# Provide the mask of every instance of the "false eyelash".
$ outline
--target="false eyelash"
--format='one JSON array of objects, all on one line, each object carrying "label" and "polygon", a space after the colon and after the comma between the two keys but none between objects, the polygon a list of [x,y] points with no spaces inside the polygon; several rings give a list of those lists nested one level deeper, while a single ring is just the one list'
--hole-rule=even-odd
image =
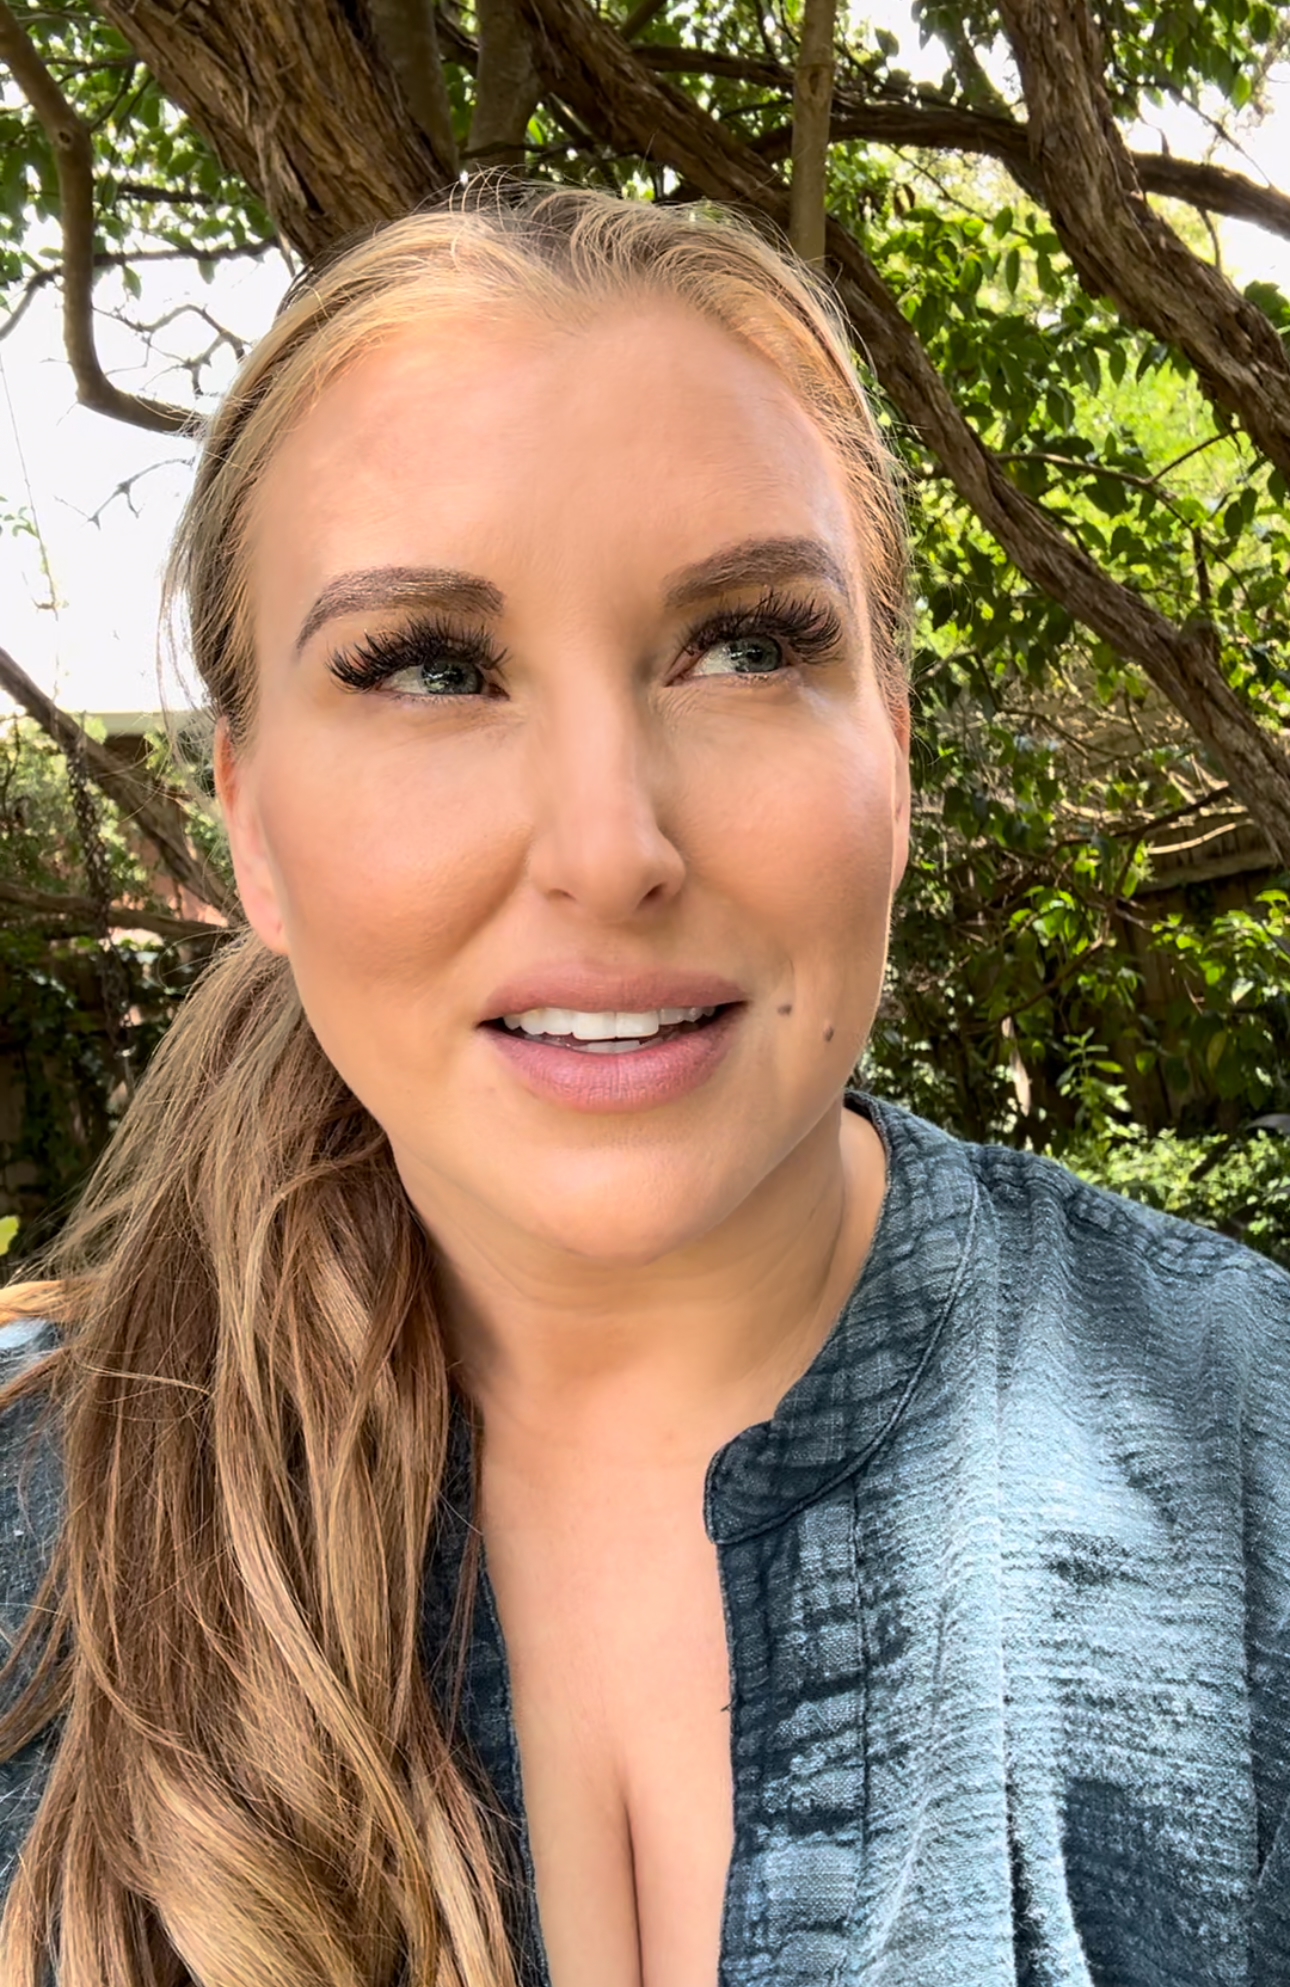
[{"label": "false eyelash", "polygon": [[[364,636],[356,645],[331,657],[330,671],[344,686],[359,691],[371,690],[405,669],[442,663],[445,659],[466,660],[494,679],[504,664],[504,654],[484,631],[460,629],[438,616],[422,615],[403,627]],[[682,644],[684,654],[694,656],[719,643],[754,635],[770,635],[781,639],[800,661],[809,663],[838,650],[845,630],[837,611],[822,600],[788,597],[769,587],[753,605],[718,610],[689,631]]]},{"label": "false eyelash", "polygon": [[483,631],[463,630],[438,617],[424,614],[402,627],[364,636],[355,646],[330,658],[331,673],[343,684],[354,690],[371,690],[404,669],[441,664],[444,660],[467,661],[489,676],[495,676],[505,660],[503,654]]},{"label": "false eyelash", "polygon": [[844,627],[838,612],[823,600],[786,596],[769,587],[752,606],[723,609],[705,619],[685,637],[684,653],[694,656],[719,643],[755,635],[777,636],[793,651],[797,660],[810,663],[836,651],[843,641]]}]

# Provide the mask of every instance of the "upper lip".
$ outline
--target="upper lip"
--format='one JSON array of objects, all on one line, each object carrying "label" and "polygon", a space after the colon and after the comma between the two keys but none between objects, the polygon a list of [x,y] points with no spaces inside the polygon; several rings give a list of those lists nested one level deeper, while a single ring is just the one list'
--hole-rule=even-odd
[{"label": "upper lip", "polygon": [[719,975],[673,969],[611,973],[573,966],[538,969],[507,982],[491,994],[484,1018],[490,1020],[537,1009],[556,1008],[586,1013],[649,1013],[665,1008],[718,1006],[746,999],[741,987]]}]

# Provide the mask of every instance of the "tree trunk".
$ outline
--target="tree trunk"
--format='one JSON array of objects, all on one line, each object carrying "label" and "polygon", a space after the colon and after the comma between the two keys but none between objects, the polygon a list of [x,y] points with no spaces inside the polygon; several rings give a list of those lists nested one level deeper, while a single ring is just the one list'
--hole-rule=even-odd
[{"label": "tree trunk", "polygon": [[803,259],[817,267],[824,263],[828,158],[834,74],[833,41],[837,0],[805,0],[793,100],[793,137],[789,235],[793,247]]},{"label": "tree trunk", "polygon": [[437,159],[450,177],[457,176],[458,152],[450,102],[440,56],[434,0],[368,0],[379,41],[397,77],[407,107],[422,132],[429,138]]},{"label": "tree trunk", "polygon": [[529,43],[528,33],[515,0],[477,0],[478,51],[475,100],[468,147],[472,169],[504,165],[523,166],[528,123],[539,101],[540,86]]},{"label": "tree trunk", "polygon": [[396,77],[361,10],[340,0],[99,0],[104,12],[211,143],[224,166],[244,179],[266,206],[286,241],[308,258],[352,234],[407,213],[454,179],[454,161],[439,158],[426,134],[406,115]]},{"label": "tree trunk", "polygon": [[1001,0],[1001,11],[1020,71],[1028,110],[1029,143],[1055,229],[1090,295],[1109,298],[1124,316],[1187,355],[1210,399],[1237,418],[1262,453],[1290,477],[1290,359],[1266,314],[1245,300],[1223,274],[1196,256],[1146,202],[1104,86],[1101,39],[1085,0]]}]

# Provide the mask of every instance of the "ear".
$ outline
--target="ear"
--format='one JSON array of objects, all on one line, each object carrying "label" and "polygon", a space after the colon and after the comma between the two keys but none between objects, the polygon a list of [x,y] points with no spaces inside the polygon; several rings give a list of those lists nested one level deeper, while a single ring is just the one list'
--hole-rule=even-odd
[{"label": "ear", "polygon": [[228,838],[241,903],[251,927],[269,949],[284,956],[287,951],[279,895],[265,843],[263,828],[255,802],[254,782],[244,761],[238,756],[225,718],[217,722],[214,743],[214,780]]}]

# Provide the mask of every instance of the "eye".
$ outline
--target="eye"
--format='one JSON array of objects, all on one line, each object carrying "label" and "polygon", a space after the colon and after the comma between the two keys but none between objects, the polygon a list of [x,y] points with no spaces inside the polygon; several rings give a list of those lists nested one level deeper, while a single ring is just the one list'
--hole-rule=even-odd
[{"label": "eye", "polygon": [[348,688],[358,691],[383,693],[423,701],[483,697],[494,693],[502,658],[486,632],[453,628],[437,619],[425,619],[397,629],[367,635],[352,648],[332,657],[329,666],[334,677]]},{"label": "eye", "polygon": [[835,607],[825,600],[786,596],[768,588],[754,605],[721,609],[692,631],[685,640],[683,653],[694,658],[686,679],[728,677],[746,680],[766,680],[789,675],[797,666],[835,659],[846,647],[845,627]]},{"label": "eye", "polygon": [[384,679],[387,688],[394,692],[409,695],[445,696],[480,695],[486,687],[484,671],[471,661],[445,659],[436,663],[425,663],[397,670]]},{"label": "eye", "polygon": [[725,639],[712,645],[691,673],[695,676],[731,675],[748,676],[762,676],[777,672],[788,666],[782,645],[775,636],[768,634],[746,634]]}]

